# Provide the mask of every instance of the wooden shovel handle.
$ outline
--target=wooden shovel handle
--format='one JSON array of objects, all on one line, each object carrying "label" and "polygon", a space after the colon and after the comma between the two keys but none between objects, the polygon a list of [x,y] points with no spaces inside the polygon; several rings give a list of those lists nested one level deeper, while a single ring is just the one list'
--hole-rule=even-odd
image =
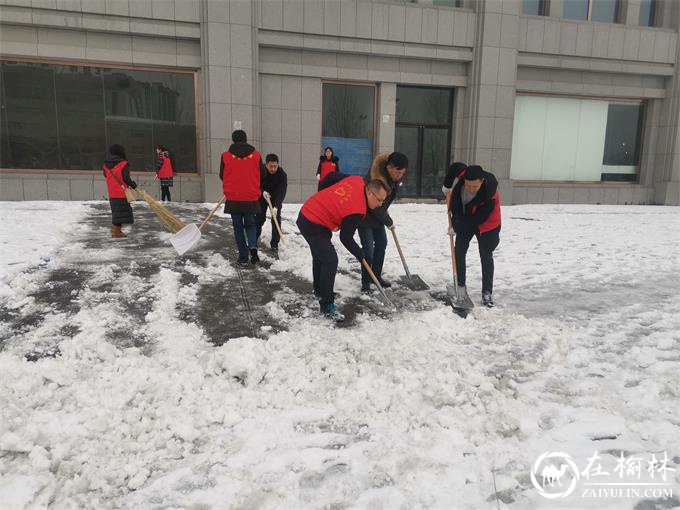
[{"label": "wooden shovel handle", "polygon": [[[452,269],[454,280],[454,282],[457,286],[457,269],[455,253],[455,235],[449,235],[447,234],[449,238],[450,242],[450,246],[452,265]],[[451,208],[452,192],[450,192],[447,197],[447,216],[449,229],[453,228],[451,216],[452,214]]]},{"label": "wooden shovel handle", "polygon": [[274,221],[277,230],[281,239],[283,239],[284,235],[282,232],[275,214],[273,212],[273,206],[270,199],[267,196],[263,195],[263,196],[269,207],[272,218]]},{"label": "wooden shovel handle", "polygon": [[396,229],[390,229],[396,246],[404,268],[406,274],[408,279],[410,280],[411,276],[401,247],[398,238],[396,234]]},{"label": "wooden shovel handle", "polygon": [[201,230],[213,216],[225,200],[225,196],[223,195],[222,197],[212,210],[197,229]]}]

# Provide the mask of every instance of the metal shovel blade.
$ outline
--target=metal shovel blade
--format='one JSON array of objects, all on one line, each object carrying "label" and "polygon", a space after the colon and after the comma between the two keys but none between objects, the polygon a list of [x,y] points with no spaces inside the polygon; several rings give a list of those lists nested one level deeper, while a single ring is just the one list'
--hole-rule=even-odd
[{"label": "metal shovel blade", "polygon": [[195,224],[189,224],[170,237],[170,241],[177,253],[181,256],[197,244],[201,237],[201,232]]},{"label": "metal shovel blade", "polygon": [[399,279],[402,284],[406,287],[412,290],[416,291],[420,291],[427,290],[430,288],[428,284],[422,280],[420,276],[416,274],[411,274],[408,276],[401,276]]},{"label": "metal shovel blade", "polygon": [[458,287],[454,284],[447,284],[447,292],[450,297],[451,301],[451,306],[456,309],[464,310],[468,311],[474,309],[474,304],[467,293],[466,289]]},{"label": "metal shovel blade", "polygon": [[383,288],[382,291],[378,294],[378,298],[385,306],[391,310],[395,311],[397,310],[396,301],[396,296],[392,290]]}]

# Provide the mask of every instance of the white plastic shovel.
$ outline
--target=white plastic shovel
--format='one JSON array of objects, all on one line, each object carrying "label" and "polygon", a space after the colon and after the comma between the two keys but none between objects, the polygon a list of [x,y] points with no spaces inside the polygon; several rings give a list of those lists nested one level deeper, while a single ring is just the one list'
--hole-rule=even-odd
[{"label": "white plastic shovel", "polygon": [[213,216],[225,200],[224,195],[201,224],[200,226],[196,226],[196,224],[189,224],[170,237],[170,241],[177,253],[181,256],[195,246],[201,238],[201,230]]}]

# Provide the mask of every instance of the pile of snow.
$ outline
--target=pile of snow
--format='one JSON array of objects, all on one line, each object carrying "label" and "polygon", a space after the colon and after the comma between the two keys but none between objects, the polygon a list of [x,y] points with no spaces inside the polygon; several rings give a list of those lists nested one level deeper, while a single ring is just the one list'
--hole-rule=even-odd
[{"label": "pile of snow", "polygon": [[[165,266],[149,282],[128,273],[112,290],[98,289],[102,276],[92,275],[87,288],[74,297],[81,308],[72,316],[53,314],[18,342],[9,343],[0,354],[0,500],[3,508],[69,507],[180,508],[354,508],[551,507],[530,483],[529,468],[543,451],[564,451],[581,460],[596,450],[609,457],[625,452],[667,451],[670,458],[680,458],[679,386],[677,372],[680,350],[680,305],[677,301],[680,234],[678,209],[657,207],[517,206],[505,208],[501,244],[496,255],[496,310],[480,309],[463,320],[442,303],[425,312],[402,312],[389,319],[365,317],[352,329],[340,329],[317,317],[296,318],[271,305],[288,329],[264,339],[243,337],[215,348],[198,325],[183,319],[177,308],[195,303],[197,285],[234,275],[224,253],[208,255],[203,264],[187,263],[181,270],[198,278],[198,284],[182,285],[180,269]],[[410,267],[441,292],[451,275],[442,205],[397,205],[393,212]],[[24,251],[37,242],[52,254],[51,267],[69,267],[84,257],[98,257],[106,274],[118,274],[109,247],[83,254],[82,247],[49,236],[25,240],[15,248]],[[274,267],[310,278],[310,257],[303,238],[289,234]],[[33,344],[55,335],[66,318],[76,329],[59,343],[60,356],[29,362],[23,357]],[[339,291],[357,294],[356,262],[340,248]],[[121,295],[154,303],[141,321],[112,304]],[[468,256],[468,287],[477,302],[481,275],[474,241]],[[638,499],[612,498],[608,500],[578,500],[577,507],[633,508]],[[122,325],[144,345],[126,348],[111,342],[106,332]],[[79,221],[82,205],[47,203],[62,224],[72,209],[72,222]],[[1,305],[21,312],[30,308],[28,293],[15,290]],[[385,272],[390,278],[401,274],[399,259],[390,246]],[[50,232],[48,217],[25,216],[24,230],[40,225]],[[39,272],[14,276],[25,289],[41,282]],[[296,207],[285,208],[285,227],[291,232]],[[680,468],[671,476],[680,483]],[[64,233],[77,227],[64,224]]]}]

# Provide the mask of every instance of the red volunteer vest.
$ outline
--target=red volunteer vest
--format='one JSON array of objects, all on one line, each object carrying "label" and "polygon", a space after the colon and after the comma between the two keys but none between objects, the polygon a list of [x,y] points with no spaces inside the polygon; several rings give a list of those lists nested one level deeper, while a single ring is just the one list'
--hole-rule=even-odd
[{"label": "red volunteer vest", "polygon": [[162,160],[162,165],[158,173],[158,177],[161,179],[173,178],[173,170],[171,162],[169,158],[162,154],[160,156]]},{"label": "red volunteer vest", "polygon": [[227,151],[222,154],[223,168],[224,168],[222,185],[224,195],[228,201],[241,201],[248,202],[257,201],[261,195],[260,186],[260,161],[261,157],[259,151],[254,151],[244,158],[240,158]]},{"label": "red volunteer vest", "polygon": [[[122,175],[123,169],[128,162],[124,160],[117,164],[111,170],[103,164],[103,169],[106,176],[107,191],[110,198],[126,198],[124,191],[128,186],[124,183]],[[111,175],[112,173],[117,177],[120,183]]]},{"label": "red volunteer vest", "polygon": [[339,230],[342,222],[345,217],[356,214],[366,215],[367,206],[364,192],[365,184],[362,176],[350,176],[323,190],[310,197],[303,205],[300,212],[310,221],[323,226],[332,231]]},{"label": "red volunteer vest", "polygon": [[333,162],[326,160],[321,163],[320,174],[320,176],[319,181],[323,180],[329,173],[336,171],[336,169],[337,165]]},{"label": "red volunteer vest", "polygon": [[[491,198],[495,201],[494,208],[486,221],[479,225],[479,230],[481,234],[493,230],[501,225],[500,196],[499,192],[497,190]],[[477,204],[473,206],[471,213],[474,215],[477,209],[482,204]],[[461,179],[465,172],[465,169],[458,174],[458,178]]]}]

